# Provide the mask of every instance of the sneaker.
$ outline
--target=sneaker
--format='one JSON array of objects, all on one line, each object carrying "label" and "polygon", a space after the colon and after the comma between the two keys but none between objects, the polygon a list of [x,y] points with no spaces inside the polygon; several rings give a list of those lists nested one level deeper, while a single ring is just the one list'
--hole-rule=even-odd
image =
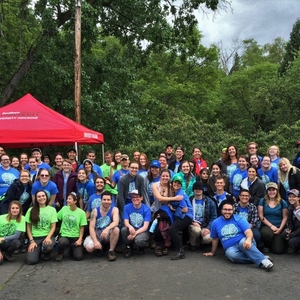
[{"label": "sneaker", "polygon": [[108,253],[108,260],[111,261],[115,261],[116,259],[116,255],[114,251],[113,250],[109,250]]},{"label": "sneaker", "polygon": [[5,252],[3,254],[4,259],[8,261],[9,262],[15,262],[16,260],[12,255]]},{"label": "sneaker", "polygon": [[265,259],[261,261],[260,266],[263,266],[268,272],[273,266],[273,264],[269,259],[265,258]]},{"label": "sneaker", "polygon": [[124,254],[124,258],[130,258],[133,254],[131,247],[128,245],[127,244],[126,249]]},{"label": "sneaker", "polygon": [[56,258],[55,259],[56,262],[62,262],[63,258],[63,254],[57,254]]},{"label": "sneaker", "polygon": [[266,255],[265,258],[271,261],[272,262],[273,262],[272,258],[270,256]]}]

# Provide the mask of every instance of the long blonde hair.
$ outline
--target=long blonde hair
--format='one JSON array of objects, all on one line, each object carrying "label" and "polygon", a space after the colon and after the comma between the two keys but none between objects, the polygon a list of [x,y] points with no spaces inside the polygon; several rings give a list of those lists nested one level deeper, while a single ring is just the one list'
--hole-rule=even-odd
[{"label": "long blonde hair", "polygon": [[[288,179],[289,172],[290,172],[292,168],[292,173],[295,174],[297,169],[296,167],[292,166],[288,158],[282,157],[284,158],[281,158],[278,164],[278,177],[280,182],[283,183]],[[281,169],[282,162],[286,164],[288,168],[286,172],[283,172]]]}]

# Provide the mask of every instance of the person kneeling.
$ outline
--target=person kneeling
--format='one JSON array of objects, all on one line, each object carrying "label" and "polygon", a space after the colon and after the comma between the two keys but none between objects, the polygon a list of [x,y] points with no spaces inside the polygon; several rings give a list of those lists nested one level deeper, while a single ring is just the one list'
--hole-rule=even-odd
[{"label": "person kneeling", "polygon": [[82,240],[84,232],[84,228],[87,224],[86,216],[84,211],[77,206],[79,199],[75,192],[71,192],[67,199],[67,206],[63,206],[63,208],[58,212],[57,216],[59,220],[63,220],[60,229],[60,237],[58,241],[57,248],[57,252],[56,261],[61,262],[63,258],[65,249],[70,245],[72,254],[74,260],[78,261],[83,259],[83,253]]},{"label": "person kneeling", "polygon": [[255,263],[258,267],[262,266],[269,271],[273,266],[273,264],[269,258],[260,252],[257,248],[254,240],[253,239],[253,234],[249,223],[244,218],[239,215],[233,214],[233,206],[231,202],[222,202],[221,211],[221,216],[214,220],[211,227],[212,247],[211,251],[203,254],[205,256],[214,256],[217,249],[218,243],[220,239],[228,259],[235,263]]},{"label": "person kneeling", "polygon": [[108,253],[108,261],[116,261],[115,249],[117,242],[119,238],[119,212],[118,208],[112,205],[112,196],[109,192],[105,191],[102,196],[101,206],[92,210],[90,221],[89,228],[90,235],[86,238],[84,242],[84,246],[89,253],[90,253],[96,250],[100,254],[102,254],[102,243],[109,243],[110,245]]},{"label": "person kneeling", "polygon": [[125,245],[126,249],[124,249],[124,258],[130,258],[133,254],[133,241],[139,248],[139,254],[144,254],[144,248],[148,246],[149,242],[149,234],[148,229],[151,219],[151,212],[150,208],[146,205],[142,203],[143,198],[138,190],[132,190],[130,194],[131,194],[132,203],[125,205],[124,210],[124,226],[121,231],[122,235],[122,239]]}]

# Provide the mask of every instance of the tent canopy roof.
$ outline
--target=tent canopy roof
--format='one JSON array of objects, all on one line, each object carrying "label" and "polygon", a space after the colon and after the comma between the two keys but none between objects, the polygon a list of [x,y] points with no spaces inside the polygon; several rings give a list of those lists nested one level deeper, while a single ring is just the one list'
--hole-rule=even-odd
[{"label": "tent canopy roof", "polygon": [[62,115],[44,105],[37,100],[30,94],[26,94],[25,96],[11,104],[0,108],[0,145],[7,148],[14,148],[42,146],[63,145],[72,145],[76,142],[79,144],[97,144],[104,143],[104,138],[103,134],[89,129]]}]

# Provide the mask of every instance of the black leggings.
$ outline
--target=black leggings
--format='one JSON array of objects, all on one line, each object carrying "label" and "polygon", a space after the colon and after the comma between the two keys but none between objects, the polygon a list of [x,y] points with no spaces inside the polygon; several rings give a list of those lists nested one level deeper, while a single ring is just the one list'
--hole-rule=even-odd
[{"label": "black leggings", "polygon": [[181,241],[178,231],[181,231],[189,227],[190,224],[191,226],[192,220],[190,217],[186,216],[183,219],[179,218],[177,218],[171,226],[169,231],[170,235],[175,247],[176,251],[179,251],[182,245],[181,246]]}]

